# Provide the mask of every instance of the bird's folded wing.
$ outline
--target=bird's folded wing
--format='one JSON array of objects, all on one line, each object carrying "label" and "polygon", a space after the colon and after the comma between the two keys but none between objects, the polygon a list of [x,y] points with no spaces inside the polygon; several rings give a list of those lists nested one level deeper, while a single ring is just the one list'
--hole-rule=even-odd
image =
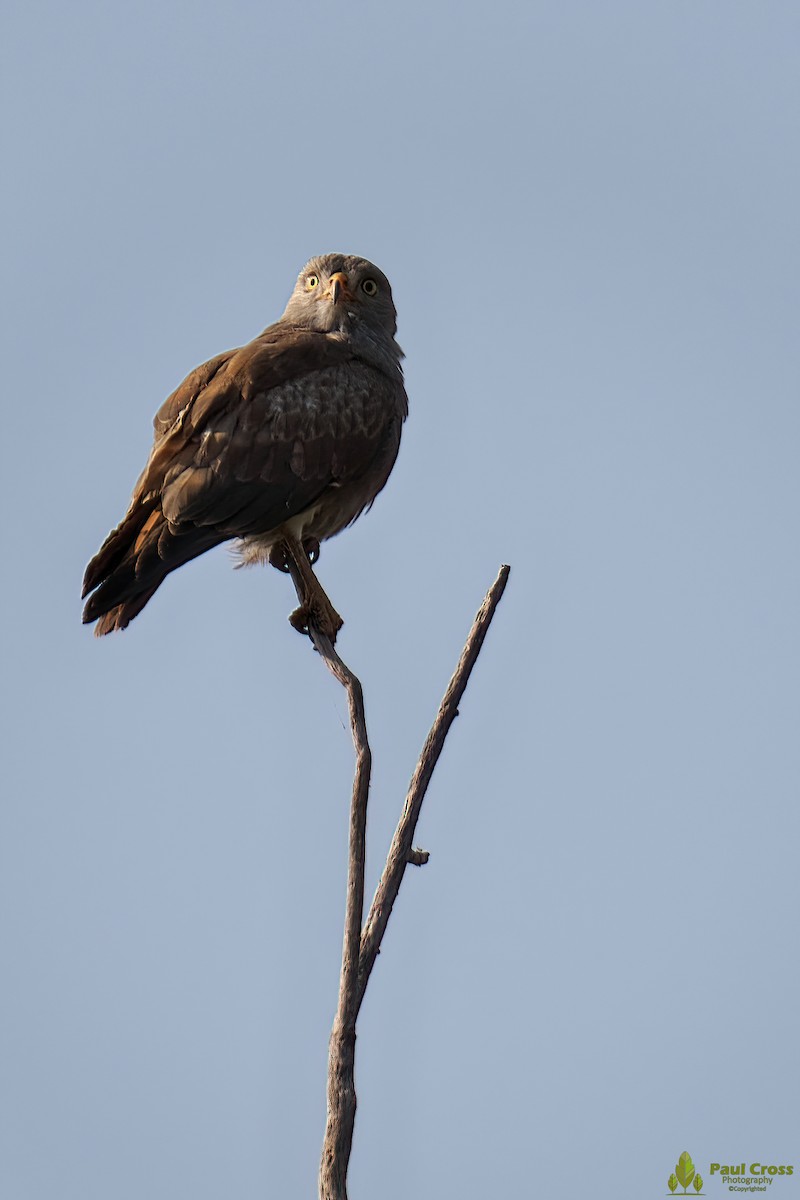
[{"label": "bird's folded wing", "polygon": [[387,426],[398,411],[398,385],[353,356],[352,348],[336,337],[277,324],[243,348],[218,356],[195,370],[167,400],[155,418],[156,438],[151,456],[134,491],[132,509],[158,495],[165,518],[174,533],[209,525],[230,535],[267,531],[313,504],[327,487],[365,471],[376,457],[382,457]]}]

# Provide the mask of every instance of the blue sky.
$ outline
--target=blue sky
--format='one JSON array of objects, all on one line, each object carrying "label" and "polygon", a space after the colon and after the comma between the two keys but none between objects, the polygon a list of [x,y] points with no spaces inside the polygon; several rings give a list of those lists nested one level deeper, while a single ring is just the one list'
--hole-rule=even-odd
[{"label": "blue sky", "polygon": [[[53,4],[8,5],[3,39],[5,399],[4,776],[0,936],[6,983],[0,996],[0,1193],[23,1200],[113,1200],[313,1195],[324,1120],[326,1047],[338,986],[351,755],[344,696],[285,620],[295,597],[277,571],[234,571],[224,548],[175,573],[128,632],[96,643],[79,623],[82,568],[121,513],[147,453],[153,412],[192,366],[251,337],[280,314],[302,263],[327,249],[359,253],[377,262],[393,283],[412,409],[395,473],[370,514],[323,550],[318,573],[345,621],[340,650],[364,683],[375,762],[368,835],[371,895],[421,745],[479,602],[504,560],[512,578],[426,801],[417,839],[432,859],[406,879],[365,1003],[359,1029],[352,1197],[661,1194],[682,1149],[697,1162],[797,1162],[799,657],[797,540],[800,14],[789,2],[331,5]],[[774,1185],[794,1196],[800,1171]]]}]

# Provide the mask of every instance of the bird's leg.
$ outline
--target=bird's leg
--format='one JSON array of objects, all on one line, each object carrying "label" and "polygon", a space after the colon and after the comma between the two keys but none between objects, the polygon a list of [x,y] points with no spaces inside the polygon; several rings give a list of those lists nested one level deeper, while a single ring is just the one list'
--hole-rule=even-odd
[{"label": "bird's leg", "polygon": [[320,632],[334,642],[337,634],[343,623],[311,568],[311,561],[316,561],[319,555],[319,543],[314,539],[307,539],[302,544],[293,538],[285,538],[275,549],[275,557],[280,560],[274,562],[271,551],[270,562],[274,565],[285,564],[280,567],[291,575],[301,605],[290,614],[289,620],[293,627],[302,633],[308,633],[309,624],[313,624]]},{"label": "bird's leg", "polygon": [[[271,547],[268,554],[268,562],[275,568],[285,573],[290,573],[290,568],[288,554],[285,541],[281,541]],[[315,538],[305,538],[302,543],[302,547],[310,563],[315,564],[320,556],[320,541]]]}]

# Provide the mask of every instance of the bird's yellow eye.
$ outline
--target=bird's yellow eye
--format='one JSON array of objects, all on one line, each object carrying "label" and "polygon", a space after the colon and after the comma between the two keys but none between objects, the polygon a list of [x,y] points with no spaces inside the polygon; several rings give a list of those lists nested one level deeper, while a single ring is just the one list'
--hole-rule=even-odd
[{"label": "bird's yellow eye", "polygon": [[319,282],[319,278],[316,274],[312,274],[307,277],[306,282],[306,288],[309,292],[314,289],[318,286]]},{"label": "bird's yellow eye", "polygon": [[378,286],[374,279],[368,278],[362,282],[362,289],[366,295],[371,297],[376,295],[378,291]]}]

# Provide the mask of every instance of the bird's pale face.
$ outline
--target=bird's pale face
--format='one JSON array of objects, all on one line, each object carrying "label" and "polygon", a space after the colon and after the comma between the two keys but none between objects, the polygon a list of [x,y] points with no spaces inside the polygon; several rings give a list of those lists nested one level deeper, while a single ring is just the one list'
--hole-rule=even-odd
[{"label": "bird's pale face", "polygon": [[284,314],[284,319],[321,332],[344,331],[358,325],[366,326],[376,333],[393,338],[396,331],[396,313],[388,280],[375,265],[360,257],[338,254],[328,254],[311,259],[302,270]]}]

